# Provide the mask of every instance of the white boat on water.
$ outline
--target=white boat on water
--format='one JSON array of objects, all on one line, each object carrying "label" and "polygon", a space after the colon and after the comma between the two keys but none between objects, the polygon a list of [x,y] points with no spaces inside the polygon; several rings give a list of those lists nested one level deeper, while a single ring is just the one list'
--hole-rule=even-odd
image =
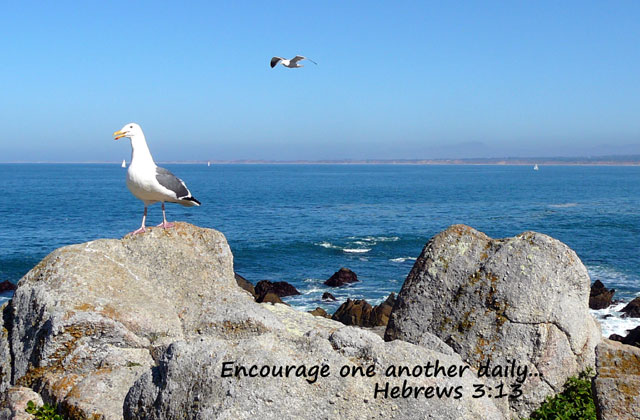
[{"label": "white boat on water", "polygon": [[121,166],[122,168],[126,168],[126,163],[124,159],[123,160]]},{"label": "white boat on water", "polygon": [[211,165],[210,161],[208,161],[207,166],[210,167]]},{"label": "white boat on water", "polygon": [[539,171],[539,168],[537,164],[535,164],[533,168],[533,170],[537,171],[538,169]]}]

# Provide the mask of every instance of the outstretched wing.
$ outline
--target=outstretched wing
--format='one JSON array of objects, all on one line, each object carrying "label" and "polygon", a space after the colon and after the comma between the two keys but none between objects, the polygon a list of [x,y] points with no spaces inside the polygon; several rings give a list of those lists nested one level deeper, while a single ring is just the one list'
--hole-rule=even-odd
[{"label": "outstretched wing", "polygon": [[284,58],[273,56],[270,63],[271,68],[273,68]]},{"label": "outstretched wing", "polygon": [[294,64],[302,60],[306,60],[305,59],[317,65],[318,64],[314,61],[306,57],[297,55],[293,59],[289,60]]}]

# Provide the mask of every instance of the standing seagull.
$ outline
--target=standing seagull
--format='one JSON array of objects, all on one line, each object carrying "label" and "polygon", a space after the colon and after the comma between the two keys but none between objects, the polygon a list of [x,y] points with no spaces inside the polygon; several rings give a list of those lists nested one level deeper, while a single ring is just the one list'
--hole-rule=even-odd
[{"label": "standing seagull", "polygon": [[162,202],[163,223],[159,225],[166,229],[172,227],[173,223],[167,222],[165,212],[165,202],[174,202],[188,207],[201,205],[199,201],[193,197],[183,181],[166,169],[157,166],[152,157],[146,142],[145,137],[140,126],[134,123],[128,123],[120,131],[116,131],[113,135],[115,140],[125,137],[130,137],[132,149],[132,158],[127,173],[126,184],[132,194],[144,202],[144,212],[141,227],[131,234],[145,233],[145,224],[147,213],[147,206],[157,202]]},{"label": "standing seagull", "polygon": [[317,65],[317,63],[312,60],[305,57],[297,55],[293,58],[289,60],[279,57],[273,57],[270,62],[271,68],[274,68],[280,61],[283,66],[290,68],[299,68],[304,66],[298,63],[298,62],[305,59]]}]

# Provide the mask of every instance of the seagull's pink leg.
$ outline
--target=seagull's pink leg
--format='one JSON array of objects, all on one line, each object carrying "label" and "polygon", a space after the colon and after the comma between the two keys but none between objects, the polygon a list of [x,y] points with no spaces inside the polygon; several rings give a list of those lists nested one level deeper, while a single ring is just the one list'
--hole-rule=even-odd
[{"label": "seagull's pink leg", "polygon": [[131,235],[135,235],[140,233],[144,233],[146,231],[145,226],[146,219],[147,213],[147,207],[145,204],[143,216],[142,223],[140,228],[130,233]]},{"label": "seagull's pink leg", "polygon": [[167,222],[166,218],[165,209],[165,204],[166,203],[162,202],[162,203],[163,223],[162,223],[156,226],[161,227],[162,227],[166,229],[174,226],[174,224],[172,223]]}]

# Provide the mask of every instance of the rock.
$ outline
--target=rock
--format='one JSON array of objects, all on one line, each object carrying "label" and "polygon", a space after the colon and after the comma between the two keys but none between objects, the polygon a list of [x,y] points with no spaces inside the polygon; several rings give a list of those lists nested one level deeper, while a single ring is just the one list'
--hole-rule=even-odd
[{"label": "rock", "polygon": [[395,299],[395,293],[389,295],[386,301],[377,306],[373,307],[365,300],[353,300],[349,299],[339,307],[332,317],[332,319],[341,322],[346,325],[353,325],[365,327],[370,327],[383,326],[387,324]]},{"label": "rock", "polygon": [[0,282],[0,293],[2,293],[10,291],[15,291],[17,287],[16,285],[10,282],[5,280],[5,281]]},{"label": "rock", "polygon": [[324,292],[321,298],[324,301],[337,301],[337,300],[332,294],[328,292]]},{"label": "rock", "polygon": [[591,287],[590,291],[589,304],[589,309],[604,309],[610,306],[612,303],[613,296],[615,292],[615,289],[607,289],[604,285],[600,280],[596,280]]},{"label": "rock", "polygon": [[330,318],[332,317],[323,309],[324,308],[318,307],[314,310],[307,312],[314,316],[318,316],[331,319]]},{"label": "rock", "polygon": [[278,303],[284,304],[284,303],[281,299],[276,293],[269,291],[262,294],[256,298],[256,302],[259,303],[269,303],[273,304]]},{"label": "rock", "polygon": [[257,298],[257,295],[254,288],[253,284],[240,275],[236,273],[234,273],[234,275],[237,285],[248,292],[252,295],[254,299]]},{"label": "rock", "polygon": [[370,322],[371,326],[383,326],[388,324],[389,319],[393,306],[395,303],[395,293],[391,293],[384,302],[374,307],[370,318]]},{"label": "rock", "polygon": [[640,348],[630,346],[610,340],[604,339],[596,348],[596,365],[597,375],[593,382],[594,396],[598,419],[603,420],[615,420],[636,419],[640,418]]},{"label": "rock", "polygon": [[436,335],[476,369],[487,363],[504,366],[514,362],[533,375],[522,384],[523,397],[509,400],[509,407],[504,414],[513,417],[527,417],[547,397],[561,390],[566,379],[594,365],[594,348],[601,338],[599,326],[589,312],[588,303],[590,280],[586,269],[573,250],[560,242],[540,233],[526,232],[512,238],[493,239],[465,225],[454,225],[432,238],[421,253],[397,297],[385,335],[386,340],[399,339],[418,344],[426,332]]},{"label": "rock", "polygon": [[[285,331],[266,332],[258,336],[228,340],[210,337],[174,342],[161,356],[157,367],[149,369],[133,386],[125,401],[123,418],[152,420],[180,418],[219,419],[335,419],[354,420],[374,418],[405,419],[421,418],[444,419],[476,419],[481,412],[483,419],[504,419],[490,398],[471,399],[473,384],[479,380],[472,373],[454,378],[409,378],[407,384],[413,386],[461,387],[462,398],[390,398],[374,397],[375,386],[402,386],[404,380],[384,377],[384,370],[391,365],[415,365],[437,360],[446,365],[466,366],[459,356],[442,354],[401,341],[385,342],[374,334],[358,328],[348,327],[327,319],[316,317],[277,304],[268,307],[287,327]],[[329,376],[306,380],[302,377],[226,377],[222,376],[223,363],[230,363],[227,368],[258,366],[286,366],[328,366]],[[375,377],[358,374],[341,378],[339,372],[342,365],[350,370],[360,368],[363,373],[371,365]]]},{"label": "rock", "polygon": [[10,343],[15,384],[29,387],[41,393],[50,402],[58,405],[71,418],[121,419],[124,397],[138,377],[155,365],[157,359],[172,342],[205,335],[222,339],[226,337],[253,337],[266,330],[273,331],[285,328],[263,305],[256,304],[247,293],[239,288],[234,277],[232,255],[224,236],[215,230],[203,229],[184,223],[178,223],[171,229],[153,228],[141,235],[127,236],[120,240],[100,240],[60,248],[49,255],[21,279],[4,319],[10,319]]},{"label": "rock", "polygon": [[640,347],[640,326],[638,326],[628,332],[627,336],[622,339],[622,343],[638,347]]},{"label": "rock", "polygon": [[350,283],[358,282],[359,281],[356,274],[348,268],[343,267],[338,271],[331,276],[328,280],[324,282],[325,285],[333,287],[338,287]]},{"label": "rock", "polygon": [[300,292],[293,286],[285,281],[273,282],[266,280],[262,280],[257,283],[255,289],[255,293],[259,296],[264,294],[270,292],[274,293],[280,297],[283,297],[295,295],[300,295]]},{"label": "rock", "polygon": [[355,300],[347,299],[347,301],[341,305],[333,315],[332,319],[340,322],[346,325],[369,326],[369,320],[371,312],[373,308],[366,300]]},{"label": "rock", "polygon": [[640,318],[640,297],[636,297],[622,309],[622,312],[624,312],[624,317],[633,317]]},{"label": "rock", "polygon": [[33,401],[36,407],[42,406],[44,404],[41,396],[29,388],[16,386],[8,389],[4,398],[4,408],[0,407],[0,419],[23,420],[30,420],[35,419],[35,416],[26,412],[27,405],[29,401]]}]

